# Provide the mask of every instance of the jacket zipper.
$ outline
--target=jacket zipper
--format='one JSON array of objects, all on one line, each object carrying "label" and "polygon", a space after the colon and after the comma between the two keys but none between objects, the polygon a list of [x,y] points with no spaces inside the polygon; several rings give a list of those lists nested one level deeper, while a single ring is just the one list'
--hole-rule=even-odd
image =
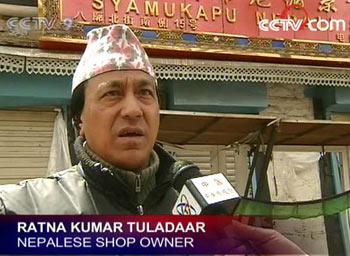
[{"label": "jacket zipper", "polygon": [[[137,195],[138,197],[138,195],[141,191],[141,175],[136,175],[135,186],[135,191]],[[140,204],[136,207],[137,209],[137,213],[138,211],[139,215],[144,215],[144,212],[142,204]]]},{"label": "jacket zipper", "polygon": [[139,215],[144,215],[143,206],[142,205],[138,205],[137,208],[137,212],[138,210]]},{"label": "jacket zipper", "polygon": [[136,175],[135,187],[135,191],[136,193],[140,193],[141,191],[141,175],[137,174],[139,175]]}]

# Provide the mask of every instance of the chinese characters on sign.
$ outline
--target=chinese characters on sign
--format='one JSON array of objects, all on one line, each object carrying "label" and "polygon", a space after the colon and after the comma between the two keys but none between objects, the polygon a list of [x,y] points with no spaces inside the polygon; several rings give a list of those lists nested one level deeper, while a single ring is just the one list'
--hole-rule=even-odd
[{"label": "chinese characters on sign", "polygon": [[[350,0],[315,0],[311,1],[299,0],[215,0],[208,1],[204,0],[91,0],[84,1],[69,0],[61,0],[61,19],[70,18],[78,23],[95,26],[108,24],[123,23],[136,28],[180,31],[196,33],[215,33],[251,37],[314,40],[348,43],[350,42],[350,35],[349,30],[350,18],[348,14],[350,10]],[[288,8],[288,16],[282,23],[278,22],[279,16]],[[266,29],[262,30],[259,24],[263,19],[266,25],[273,24],[273,29]],[[287,29],[291,26],[301,23],[307,25],[301,29]],[[330,24],[341,24],[338,26],[331,26]],[[346,27],[342,28],[344,23]]]}]

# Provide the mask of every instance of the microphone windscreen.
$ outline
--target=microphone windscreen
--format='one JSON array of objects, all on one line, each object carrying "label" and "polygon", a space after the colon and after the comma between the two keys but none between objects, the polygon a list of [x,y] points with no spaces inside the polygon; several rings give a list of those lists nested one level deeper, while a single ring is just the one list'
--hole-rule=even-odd
[{"label": "microphone windscreen", "polygon": [[180,192],[182,188],[185,184],[187,180],[200,177],[204,176],[200,173],[200,172],[199,168],[197,166],[190,162],[186,161],[178,161],[173,165],[175,165],[173,169],[174,171],[173,182],[173,186],[180,194]]}]

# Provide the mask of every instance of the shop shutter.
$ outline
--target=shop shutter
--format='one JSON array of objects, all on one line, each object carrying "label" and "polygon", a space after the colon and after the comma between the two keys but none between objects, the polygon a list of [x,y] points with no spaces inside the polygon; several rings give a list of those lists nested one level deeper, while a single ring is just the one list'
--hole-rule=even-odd
[{"label": "shop shutter", "polygon": [[199,166],[200,170],[203,175],[207,175],[220,172],[224,173],[232,184],[235,185],[235,154],[234,150],[224,150],[224,146],[193,145],[186,145],[179,147],[169,146],[165,146],[165,149],[169,151],[179,159],[189,160]]},{"label": "shop shutter", "polygon": [[224,173],[232,185],[233,184],[235,187],[236,183],[236,176],[235,178],[236,172],[236,165],[235,167],[236,159],[236,152],[233,150],[224,150],[223,152],[225,159],[225,173]]},{"label": "shop shutter", "polygon": [[45,176],[47,169],[53,132],[54,122],[57,113],[52,110],[0,110],[0,184],[14,183],[24,179]]},{"label": "shop shutter", "polygon": [[165,149],[175,156],[177,159],[181,159],[190,161],[196,164],[200,169],[202,174],[205,175],[212,173],[213,166],[211,157],[212,155],[212,151],[217,147],[215,146],[196,146],[198,145],[192,146],[187,146],[177,147],[165,145]]}]

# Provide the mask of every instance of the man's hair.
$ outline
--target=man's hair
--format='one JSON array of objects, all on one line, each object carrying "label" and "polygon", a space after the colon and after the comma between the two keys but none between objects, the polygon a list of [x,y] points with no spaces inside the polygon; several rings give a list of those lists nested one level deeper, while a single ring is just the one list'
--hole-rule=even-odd
[{"label": "man's hair", "polygon": [[85,99],[85,94],[86,84],[87,82],[86,81],[81,84],[75,89],[71,98],[71,109],[73,125],[77,132],[79,133],[80,128],[81,118],[80,119],[83,110]]}]

